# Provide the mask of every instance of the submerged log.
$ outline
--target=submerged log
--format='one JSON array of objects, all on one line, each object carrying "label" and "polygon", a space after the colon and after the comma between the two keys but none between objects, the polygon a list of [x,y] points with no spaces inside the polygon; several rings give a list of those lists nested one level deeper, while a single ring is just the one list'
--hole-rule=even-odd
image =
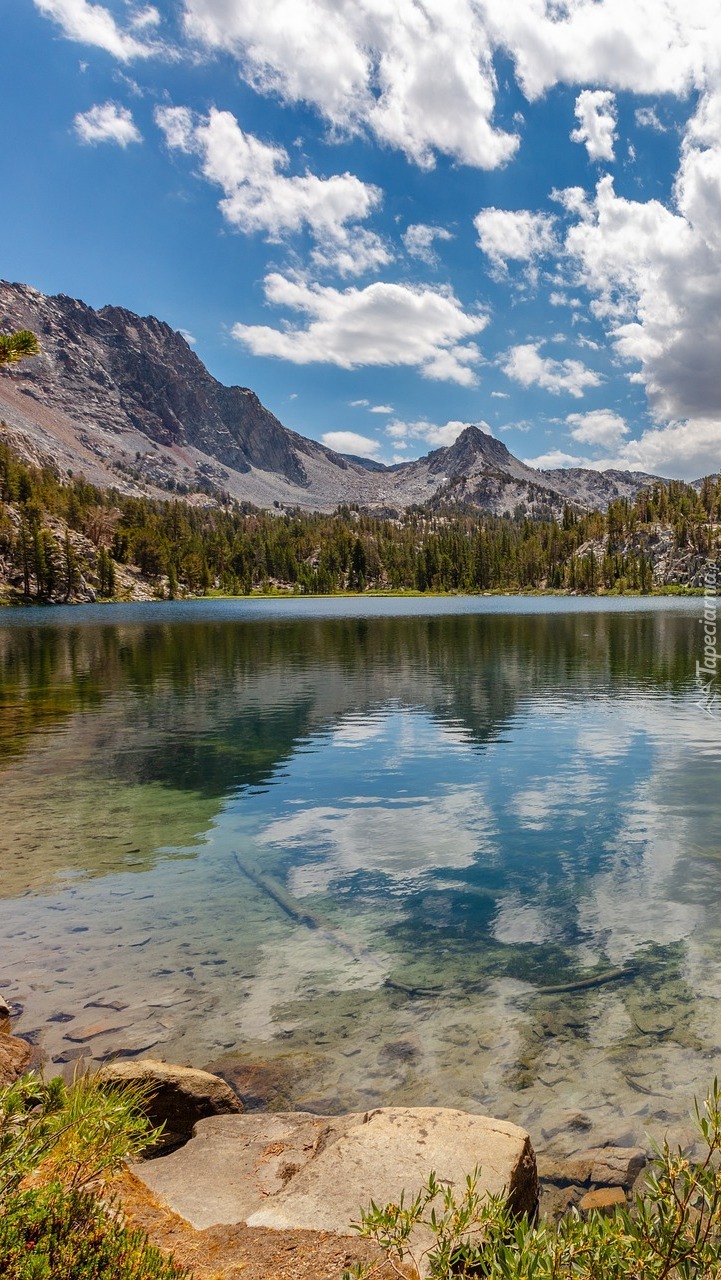
[{"label": "submerged log", "polygon": [[383,984],[390,989],[399,991],[412,997],[439,997],[442,993],[442,988],[429,988],[418,986],[408,985],[386,977]]},{"label": "submerged log", "polygon": [[638,969],[634,966],[624,966],[619,968],[608,970],[602,973],[567,983],[549,986],[544,986],[537,989],[540,994],[560,994],[595,988],[609,983],[628,979],[636,975]]},{"label": "submerged log", "polygon": [[377,963],[365,949],[357,948],[351,939],[322,916],[306,908],[275,879],[260,871],[256,864],[249,860],[243,859],[235,852],[234,857],[240,871],[272,899],[293,920],[315,931],[347,952],[357,962],[364,959]]},{"label": "submerged log", "polygon": [[441,994],[443,988],[429,988],[404,984],[388,977],[376,958],[367,949],[357,947],[353,940],[323,917],[305,907],[276,880],[260,870],[254,862],[242,858],[236,851],[233,856],[240,871],[273,900],[291,919],[317,932],[327,940],[342,948],[357,962],[364,960],[383,974],[383,985],[412,997],[435,997]]}]

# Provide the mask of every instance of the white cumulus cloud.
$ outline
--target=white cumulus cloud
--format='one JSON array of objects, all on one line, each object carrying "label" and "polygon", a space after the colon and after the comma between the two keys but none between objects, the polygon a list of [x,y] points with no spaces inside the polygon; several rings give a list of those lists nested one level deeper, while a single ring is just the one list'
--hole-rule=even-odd
[{"label": "white cumulus cloud", "polygon": [[694,8],[692,21],[687,0],[567,0],[547,4],[537,0],[484,0],[482,12],[491,43],[505,48],[515,63],[517,76],[528,99],[536,100],[558,83],[583,86],[603,84],[610,88],[645,94],[671,94],[682,96],[702,82],[705,66],[714,64],[718,47],[718,10],[713,0],[701,0]]},{"label": "white cumulus cloud", "polygon": [[75,114],[73,126],[80,140],[87,144],[96,144],[102,142],[113,142],[125,149],[129,144],[142,141],[141,135],[134,121],[130,109],[112,102],[93,106],[87,112]]},{"label": "white cumulus cloud", "polygon": [[228,50],[237,57],[241,70],[254,86],[292,101],[304,101],[313,105],[336,129],[370,131],[382,142],[400,149],[417,164],[430,168],[438,151],[480,168],[494,168],[506,162],[517,149],[518,137],[493,126],[496,84],[488,35],[473,0],[420,4],[413,0],[334,2],[330,0],[185,0],[186,27],[190,35],[210,48]]},{"label": "white cumulus cloud", "polygon": [[381,447],[379,441],[351,431],[334,431],[325,433],[321,437],[322,443],[336,452],[371,458],[377,457]]},{"label": "white cumulus cloud", "polygon": [[447,241],[453,239],[452,233],[444,227],[419,223],[409,225],[402,236],[403,243],[409,255],[420,259],[432,266],[437,265],[439,258],[433,246],[434,240]]},{"label": "white cumulus cloud", "polygon": [[468,387],[477,381],[473,368],[481,356],[478,347],[471,339],[486,327],[487,316],[466,313],[452,292],[381,282],[364,287],[341,290],[271,272],[265,279],[266,301],[307,316],[304,327],[235,324],[232,334],[256,355],[276,356],[298,364],[324,362],[348,369],[367,365],[416,367],[424,377],[453,381]]},{"label": "white cumulus cloud", "polygon": [[128,62],[136,58],[148,57],[157,51],[157,45],[140,39],[130,31],[124,31],[118,24],[109,9],[99,4],[89,3],[89,0],[33,0],[39,11],[59,24],[65,36],[72,40],[101,48],[123,62]]},{"label": "white cumulus cloud", "polygon": [[582,458],[570,454],[560,449],[554,449],[533,458],[524,459],[525,465],[542,470],[587,466],[587,462]]},{"label": "white cumulus cloud", "polygon": [[638,368],[633,377],[645,385],[653,413],[662,422],[696,417],[721,420],[721,295],[716,284],[721,273],[721,146],[686,145],[675,187],[675,210],[656,200],[640,202],[616,196],[610,177],[600,180],[589,216],[569,229],[565,248],[577,265],[579,277],[593,295],[592,309],[604,322],[619,354]]},{"label": "white cumulus cloud", "polygon": [[142,9],[137,11],[131,16],[130,23],[134,30],[147,30],[160,25],[161,17],[159,10],[154,5],[150,5]]},{"label": "white cumulus cloud", "polygon": [[721,460],[721,424],[718,419],[704,419],[699,418],[646,429],[638,439],[626,440],[612,455],[583,464],[602,470],[612,468],[642,472],[690,481],[719,471]]},{"label": "white cumulus cloud", "polygon": [[490,259],[494,267],[503,269],[509,260],[529,262],[538,257],[553,252],[557,247],[553,216],[543,213],[536,213],[526,210],[511,211],[490,206],[481,210],[474,219],[474,225],[478,233],[478,245]]},{"label": "white cumulus cloud", "polygon": [[591,410],[585,413],[574,413],[567,416],[566,421],[571,429],[570,433],[573,439],[579,442],[610,448],[618,445],[629,432],[629,428],[623,418],[613,410]]},{"label": "white cumulus cloud", "polygon": [[320,265],[331,265],[343,275],[376,268],[388,262],[391,255],[378,235],[357,225],[379,206],[382,196],[380,189],[364,182],[349,173],[323,178],[307,171],[300,175],[288,175],[289,157],[284,148],[266,143],[241,128],[233,113],[212,108],[207,116],[198,116],[185,107],[157,107],[155,117],[169,148],[200,157],[202,175],[225,192],[219,206],[228,224],[245,233],[262,232],[272,241],[307,227],[318,242],[314,257]]},{"label": "white cumulus cloud", "polygon": [[650,128],[658,132],[666,132],[666,127],[660,118],[655,107],[642,107],[635,110],[635,121],[638,126],[644,128]]},{"label": "white cumulus cloud", "polygon": [[581,398],[586,388],[599,385],[602,379],[596,371],[590,369],[579,360],[572,359],[556,360],[540,355],[540,343],[527,343],[512,347],[504,358],[501,367],[508,376],[526,387],[537,386],[554,394],[568,393],[576,398]]},{"label": "white cumulus cloud", "polygon": [[615,94],[607,90],[583,90],[576,99],[575,113],[579,126],[571,132],[570,139],[585,145],[590,159],[596,161],[603,160],[610,161],[614,160],[614,145],[616,138],[616,125]]}]

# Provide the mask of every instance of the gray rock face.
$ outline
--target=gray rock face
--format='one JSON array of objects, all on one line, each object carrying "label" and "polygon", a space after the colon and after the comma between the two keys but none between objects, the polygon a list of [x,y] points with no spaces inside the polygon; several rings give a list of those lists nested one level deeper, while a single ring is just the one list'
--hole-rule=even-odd
[{"label": "gray rock face", "polygon": [[616,496],[632,496],[651,479],[630,473],[577,470],[537,471],[516,459],[501,441],[470,425],[451,446],[435,450],[424,458],[390,467],[342,456],[285,428],[249,388],[222,385],[211,375],[180,333],[154,317],[142,317],[115,305],[96,310],[64,294],[49,298],[28,286],[0,281],[0,332],[28,327],[40,337],[41,355],[3,373],[0,383],[0,418],[6,422],[11,443],[31,461],[50,460],[64,470],[82,471],[94,483],[117,486],[127,492],[228,491],[233,497],[267,508],[277,504],[330,511],[340,503],[355,503],[380,513],[395,514],[413,504],[458,505],[495,514],[514,513],[519,507],[531,514],[559,515],[565,501],[602,509]]},{"label": "gray rock face", "polygon": [[0,332],[27,327],[38,334],[42,355],[27,363],[22,371],[24,393],[84,422],[122,433],[134,428],[159,445],[191,445],[242,473],[253,467],[275,472],[300,485],[306,484],[306,473],[286,430],[248,388],[224,386],[213,378],[180,333],[154,317],[140,317],[120,307],[107,306],[98,311],[68,296],[47,297],[26,286],[0,283]]},{"label": "gray rock face", "polygon": [[153,1091],[148,1107],[148,1116],[155,1125],[166,1125],[163,1142],[173,1144],[189,1138],[195,1124],[206,1117],[233,1115],[243,1111],[242,1102],[224,1080],[205,1071],[179,1066],[146,1058],[129,1061],[118,1061],[103,1068],[98,1074],[99,1081],[151,1084]]},{"label": "gray rock face", "polygon": [[215,1224],[245,1223],[277,1229],[306,1229],[348,1234],[350,1224],[373,1198],[377,1203],[397,1202],[402,1190],[413,1195],[426,1180],[430,1171],[463,1193],[466,1177],[478,1165],[481,1169],[479,1189],[487,1193],[504,1193],[514,1211],[533,1213],[538,1194],[535,1159],[528,1135],[517,1126],[485,1117],[439,1108],[384,1108],[370,1113],[327,1118],[303,1113],[252,1114],[200,1121],[189,1144],[171,1155],[135,1166],[133,1171],[175,1211],[200,1230]]}]

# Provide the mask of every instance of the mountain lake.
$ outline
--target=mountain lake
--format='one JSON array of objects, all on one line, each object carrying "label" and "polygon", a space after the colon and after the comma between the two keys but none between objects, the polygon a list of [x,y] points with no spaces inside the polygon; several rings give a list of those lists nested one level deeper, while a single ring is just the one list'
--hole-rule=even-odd
[{"label": "mountain lake", "polygon": [[530,1130],[537,1147],[645,1140],[646,1133],[684,1140],[695,1094],[704,1094],[721,1062],[721,720],[700,702],[694,671],[703,654],[700,599],[360,598],[212,601],[2,611],[0,618],[0,798],[2,993],[20,1011],[14,1027],[39,1046],[52,1073],[127,1056],[149,1056],[218,1069],[237,1083],[251,1104],[329,1113],[385,1105],[446,1105],[512,1119]]}]

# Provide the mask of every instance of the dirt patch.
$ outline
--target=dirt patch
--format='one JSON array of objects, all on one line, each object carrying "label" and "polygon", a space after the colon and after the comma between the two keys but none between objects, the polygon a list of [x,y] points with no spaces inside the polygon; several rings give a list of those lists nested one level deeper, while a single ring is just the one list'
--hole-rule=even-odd
[{"label": "dirt patch", "polygon": [[[124,1212],[131,1225],[142,1227],[155,1245],[167,1254],[172,1254],[178,1263],[191,1269],[195,1280],[339,1280],[344,1269],[357,1261],[370,1262],[378,1259],[378,1252],[368,1243],[323,1232],[301,1231],[276,1231],[242,1225],[212,1227],[203,1231],[196,1231],[186,1221],[170,1210],[129,1171],[125,1171],[115,1186]],[[397,1280],[397,1275],[387,1266],[375,1273],[379,1280]]]}]

